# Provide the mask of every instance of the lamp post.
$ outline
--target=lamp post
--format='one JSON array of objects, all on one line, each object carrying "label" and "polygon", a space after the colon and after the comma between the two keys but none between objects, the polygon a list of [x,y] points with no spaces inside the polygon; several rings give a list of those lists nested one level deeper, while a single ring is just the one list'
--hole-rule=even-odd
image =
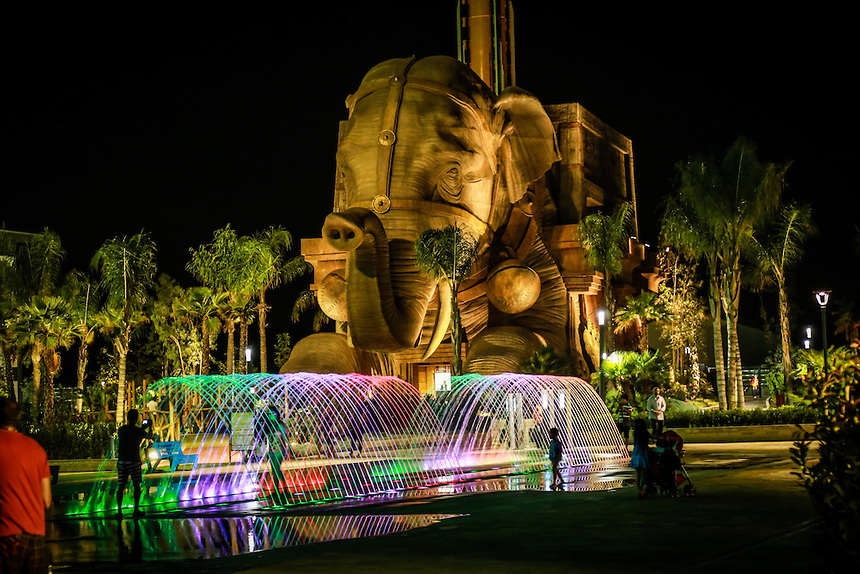
[{"label": "lamp post", "polygon": [[598,323],[600,332],[599,334],[600,338],[599,377],[599,392],[601,399],[605,401],[606,397],[606,387],[604,374],[602,366],[605,354],[605,325],[606,313],[604,309],[600,308],[597,312]]},{"label": "lamp post", "polygon": [[824,372],[826,378],[829,372],[828,366],[827,355],[826,317],[826,308],[830,295],[830,291],[822,291],[815,292],[815,297],[821,309],[822,333],[822,342],[823,354]]}]

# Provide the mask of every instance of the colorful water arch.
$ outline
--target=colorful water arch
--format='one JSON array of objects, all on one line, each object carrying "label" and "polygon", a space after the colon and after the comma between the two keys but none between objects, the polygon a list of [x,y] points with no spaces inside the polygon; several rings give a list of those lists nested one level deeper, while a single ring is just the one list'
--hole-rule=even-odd
[{"label": "colorful water arch", "polygon": [[[145,452],[153,467],[146,466],[144,504],[155,510],[253,500],[274,506],[319,502],[463,481],[477,476],[548,469],[547,452],[549,428],[558,427],[563,444],[564,466],[596,469],[624,463],[630,457],[608,411],[589,383],[570,377],[512,374],[490,376],[470,375],[452,379],[452,390],[432,396],[422,395],[411,385],[395,377],[300,373],[167,377],[150,387],[162,403],[157,413],[149,413],[157,442],[175,442],[194,462],[172,470],[151,448]],[[115,510],[115,485],[104,472],[80,513]]]}]

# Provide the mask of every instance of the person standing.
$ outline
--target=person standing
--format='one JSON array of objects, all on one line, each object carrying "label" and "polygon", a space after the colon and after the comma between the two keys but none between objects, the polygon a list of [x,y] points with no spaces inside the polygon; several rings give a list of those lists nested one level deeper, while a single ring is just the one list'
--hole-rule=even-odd
[{"label": "person standing", "polygon": [[553,426],[549,432],[550,439],[548,457],[551,462],[552,468],[552,481],[550,488],[553,490],[560,489],[564,482],[560,472],[560,464],[562,457],[562,450],[561,443],[559,439],[559,430]]},{"label": "person standing", "polygon": [[127,412],[127,424],[120,427],[117,432],[118,442],[117,469],[118,477],[117,504],[117,518],[122,519],[122,504],[127,483],[130,477],[133,484],[134,492],[134,508],[132,517],[136,519],[141,517],[145,514],[139,509],[139,503],[141,492],[142,475],[140,453],[141,442],[145,439],[151,439],[151,426],[145,429],[136,426],[139,416],[138,410],[132,409]]},{"label": "person standing", "polygon": [[664,416],[666,409],[666,403],[665,399],[661,394],[661,388],[655,387],[652,394],[648,399],[647,404],[647,408],[652,428],[652,432],[655,437],[663,432]]},{"label": "person standing", "polygon": [[647,424],[643,418],[637,418],[634,424],[633,439],[634,446],[631,456],[630,467],[635,469],[637,477],[637,486],[640,500],[646,498],[647,494],[647,478],[650,465],[649,456],[649,440],[650,436],[647,428]]},{"label": "person standing", "polygon": [[48,573],[50,561],[45,543],[45,511],[51,507],[52,500],[50,471],[46,452],[36,441],[17,432],[21,409],[19,403],[9,398],[1,398],[0,403],[0,571],[7,572]]},{"label": "person standing", "polygon": [[619,430],[625,441],[625,446],[628,446],[632,419],[633,407],[629,404],[628,399],[624,396],[622,396],[618,412],[618,422]]}]

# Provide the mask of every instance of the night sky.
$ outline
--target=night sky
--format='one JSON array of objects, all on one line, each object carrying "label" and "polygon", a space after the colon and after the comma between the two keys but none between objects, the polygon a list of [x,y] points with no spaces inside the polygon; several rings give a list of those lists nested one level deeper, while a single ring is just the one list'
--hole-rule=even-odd
[{"label": "night sky", "polygon": [[[59,233],[73,267],[84,268],[105,238],[151,231],[162,270],[189,286],[194,281],[183,271],[189,248],[210,241],[213,231],[229,223],[244,235],[278,224],[290,230],[295,238],[316,237],[331,206],[338,121],[346,118],[344,101],[372,66],[391,57],[456,55],[455,0],[440,2],[364,2],[266,13],[246,10],[184,14],[39,13],[8,20],[4,35],[3,158],[0,222],[8,229],[35,232],[47,227]],[[820,233],[807,244],[808,254],[792,283],[804,321],[818,320],[812,289],[832,288],[834,300],[856,298],[860,267],[848,244],[858,232],[856,190],[848,188],[848,175],[855,163],[848,143],[854,139],[853,93],[847,85],[855,67],[847,27],[814,14],[753,16],[736,12],[722,16],[707,12],[646,13],[621,21],[622,13],[581,13],[568,2],[516,1],[517,83],[547,104],[577,102],[633,141],[642,239],[654,245],[661,200],[674,188],[674,164],[696,153],[722,154],[739,135],[753,141],[763,161],[794,162],[788,173],[787,198],[811,203]]]}]

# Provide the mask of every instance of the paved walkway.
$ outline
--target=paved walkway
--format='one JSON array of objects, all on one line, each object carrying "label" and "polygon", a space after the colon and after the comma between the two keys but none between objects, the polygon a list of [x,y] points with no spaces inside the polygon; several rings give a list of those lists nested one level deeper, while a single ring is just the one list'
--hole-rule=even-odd
[{"label": "paved walkway", "polygon": [[632,486],[593,492],[554,492],[547,490],[506,491],[451,495],[350,509],[326,510],[330,514],[364,514],[391,515],[440,513],[464,515],[421,528],[387,536],[311,544],[251,554],[176,564],[154,561],[146,555],[142,564],[89,564],[64,569],[69,572],[172,572],[191,567],[196,573],[355,572],[509,572],[640,573],[644,572],[801,573],[821,571],[821,539],[815,524],[817,518],[807,494],[799,484],[789,454],[790,442],[767,443],[687,444],[686,468],[698,493],[692,498],[639,500]]}]

